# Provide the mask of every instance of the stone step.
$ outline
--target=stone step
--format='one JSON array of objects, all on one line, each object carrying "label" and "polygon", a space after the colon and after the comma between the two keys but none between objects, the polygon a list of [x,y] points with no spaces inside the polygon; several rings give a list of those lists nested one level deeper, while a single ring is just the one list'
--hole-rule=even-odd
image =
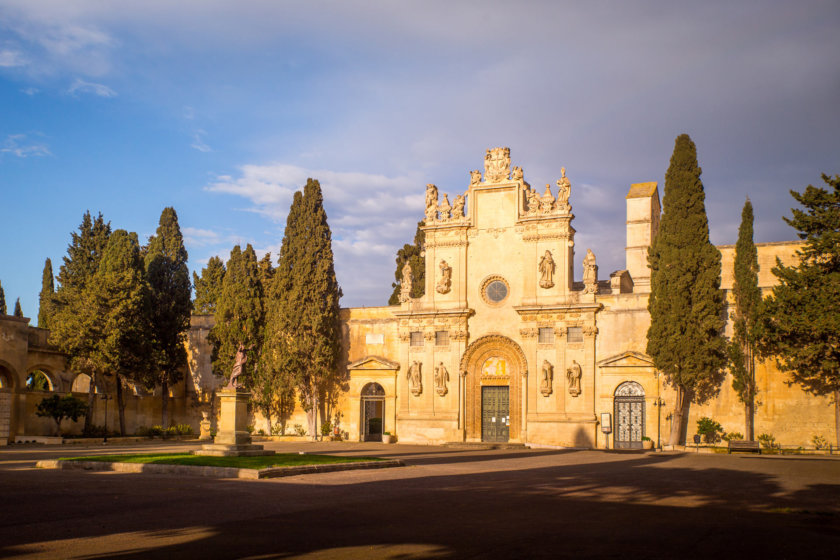
[{"label": "stone step", "polygon": [[274,455],[275,451],[265,450],[262,445],[252,444],[204,444],[201,449],[194,451],[193,454],[201,456],[215,456],[220,457],[243,456],[261,456]]},{"label": "stone step", "polygon": [[525,444],[521,443],[497,442],[448,442],[442,445],[448,448],[455,448],[481,450],[517,449],[525,450],[529,448]]}]

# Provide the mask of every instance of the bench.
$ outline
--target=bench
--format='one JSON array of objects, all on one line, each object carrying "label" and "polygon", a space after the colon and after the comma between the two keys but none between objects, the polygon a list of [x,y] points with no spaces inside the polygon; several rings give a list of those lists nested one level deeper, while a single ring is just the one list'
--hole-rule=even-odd
[{"label": "bench", "polygon": [[733,451],[740,452],[756,452],[761,454],[761,448],[759,442],[755,441],[741,440],[730,440],[728,447],[728,452],[730,455]]}]

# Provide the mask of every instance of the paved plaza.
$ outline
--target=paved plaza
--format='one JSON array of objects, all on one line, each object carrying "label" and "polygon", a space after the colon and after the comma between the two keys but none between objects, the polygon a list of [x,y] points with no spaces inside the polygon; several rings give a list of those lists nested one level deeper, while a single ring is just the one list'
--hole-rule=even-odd
[{"label": "paved plaza", "polygon": [[399,458],[408,465],[400,468],[329,473],[256,481],[141,474],[97,473],[34,469],[36,460],[104,452],[172,451],[197,448],[195,443],[155,445],[79,447],[20,446],[0,449],[0,557],[31,558],[496,558],[574,557],[655,558],[820,558],[840,554],[840,457],[720,455],[522,449],[484,450],[367,443],[270,443],[266,446],[279,452],[307,452]]}]

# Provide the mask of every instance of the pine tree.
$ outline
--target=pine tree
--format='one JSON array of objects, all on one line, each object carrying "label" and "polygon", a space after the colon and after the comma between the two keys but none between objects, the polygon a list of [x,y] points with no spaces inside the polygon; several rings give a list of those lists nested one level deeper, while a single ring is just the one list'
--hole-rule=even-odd
[{"label": "pine tree", "polygon": [[221,293],[224,277],[226,272],[224,262],[218,256],[214,256],[209,259],[206,267],[202,271],[200,277],[193,271],[193,284],[195,288],[195,292],[194,309],[196,314],[214,314],[216,310],[216,303]]},{"label": "pine tree", "polygon": [[13,315],[18,318],[22,318],[24,317],[20,303],[20,298],[17,298],[16,301]]},{"label": "pine tree", "polygon": [[761,307],[761,292],[758,286],[758,264],[757,251],[753,238],[753,227],[754,217],[751,202],[747,199],[743,208],[737,243],[735,248],[733,294],[735,306],[734,319],[734,334],[729,346],[730,371],[733,377],[732,386],[745,406],[745,433],[748,440],[754,440],[755,399],[757,390],[755,377],[756,327],[760,317]]},{"label": "pine tree", "polygon": [[44,267],[42,275],[42,286],[39,298],[38,328],[49,329],[50,327],[49,322],[53,297],[55,291],[52,264],[51,259],[47,258]]},{"label": "pine tree", "polygon": [[216,304],[215,323],[208,336],[213,348],[212,367],[215,374],[229,379],[239,345],[243,344],[247,350],[247,359],[242,373],[237,381],[246,386],[251,387],[254,365],[258,358],[263,326],[262,293],[256,256],[252,246],[248,244],[244,252],[237,244],[231,252],[222,286],[222,291]]},{"label": "pine tree", "polygon": [[147,378],[155,364],[149,358],[154,352],[150,307],[152,302],[138,243],[137,234],[117,229],[111,234],[101,259],[99,268],[91,285],[92,305],[89,311],[96,315],[100,333],[95,342],[95,358],[101,370],[114,375],[121,436],[125,434],[125,400],[123,392],[124,386]]},{"label": "pine tree", "polygon": [[647,352],[677,394],[672,418],[670,442],[673,446],[684,440],[690,402],[703,403],[717,393],[724,376],[723,369],[726,360],[725,341],[721,334],[724,326],[722,293],[720,289],[721,254],[709,241],[709,233],[704,201],[705,197],[694,144],[686,134],[678,136],[666,176],[661,225],[649,251],[649,262],[651,269],[651,290],[648,307],[651,317],[651,324],[647,334]]},{"label": "pine tree", "polygon": [[184,342],[190,326],[191,303],[191,289],[187,264],[188,257],[174,208],[168,206],[162,212],[156,234],[150,238],[144,257],[146,276],[151,292],[152,303],[150,320],[153,328],[155,345],[155,364],[153,376],[145,382],[150,386],[159,385],[161,389],[162,407],[162,426],[166,427],[169,423],[168,412],[169,387],[182,379],[187,360]]},{"label": "pine tree", "polygon": [[7,307],[5,299],[5,295],[1,282],[0,285],[0,315],[7,315]]},{"label": "pine tree", "polygon": [[86,212],[77,232],[71,233],[71,242],[58,275],[59,286],[53,299],[53,314],[50,321],[51,336],[60,349],[68,355],[68,369],[91,376],[88,398],[88,406],[92,413],[85,417],[85,431],[90,430],[95,404],[95,392],[98,376],[104,373],[97,366],[95,344],[100,336],[98,318],[90,309],[92,302],[91,285],[98,270],[102,255],[111,233],[110,223],[105,222],[101,212],[95,220]]},{"label": "pine tree", "polygon": [[413,278],[411,294],[411,298],[418,298],[423,296],[425,292],[425,259],[424,254],[425,234],[421,227],[424,222],[418,222],[413,245],[406,244],[397,252],[395,277],[396,281],[392,283],[393,291],[388,301],[388,305],[399,305],[399,299],[401,287],[403,268],[406,263],[410,264]]},{"label": "pine tree", "polygon": [[840,448],[840,312],[840,193],[840,175],[830,176],[823,174],[822,178],[828,188],[809,186],[801,193],[791,190],[791,195],[805,209],[792,209],[793,217],[783,219],[797,230],[805,245],[797,253],[800,260],[797,266],[785,267],[778,260],[773,272],[780,282],[773,288],[772,295],[767,299],[760,341],[763,356],[774,356],[780,369],[789,373],[794,381],[814,395],[832,395],[835,408],[835,427],[837,444]]}]

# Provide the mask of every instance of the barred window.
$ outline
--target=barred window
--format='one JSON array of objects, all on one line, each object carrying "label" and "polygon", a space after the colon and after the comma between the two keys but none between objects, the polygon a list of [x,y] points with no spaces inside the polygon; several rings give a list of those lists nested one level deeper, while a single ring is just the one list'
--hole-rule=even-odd
[{"label": "barred window", "polygon": [[567,333],[568,343],[583,343],[583,336],[582,327],[569,327]]},{"label": "barred window", "polygon": [[550,327],[539,327],[538,343],[543,344],[554,344],[554,329]]},{"label": "barred window", "polygon": [[424,339],[422,331],[414,331],[410,333],[410,346],[421,347],[419,346],[424,346]]},{"label": "barred window", "polygon": [[449,331],[441,330],[443,331],[435,331],[435,346],[449,346]]}]

